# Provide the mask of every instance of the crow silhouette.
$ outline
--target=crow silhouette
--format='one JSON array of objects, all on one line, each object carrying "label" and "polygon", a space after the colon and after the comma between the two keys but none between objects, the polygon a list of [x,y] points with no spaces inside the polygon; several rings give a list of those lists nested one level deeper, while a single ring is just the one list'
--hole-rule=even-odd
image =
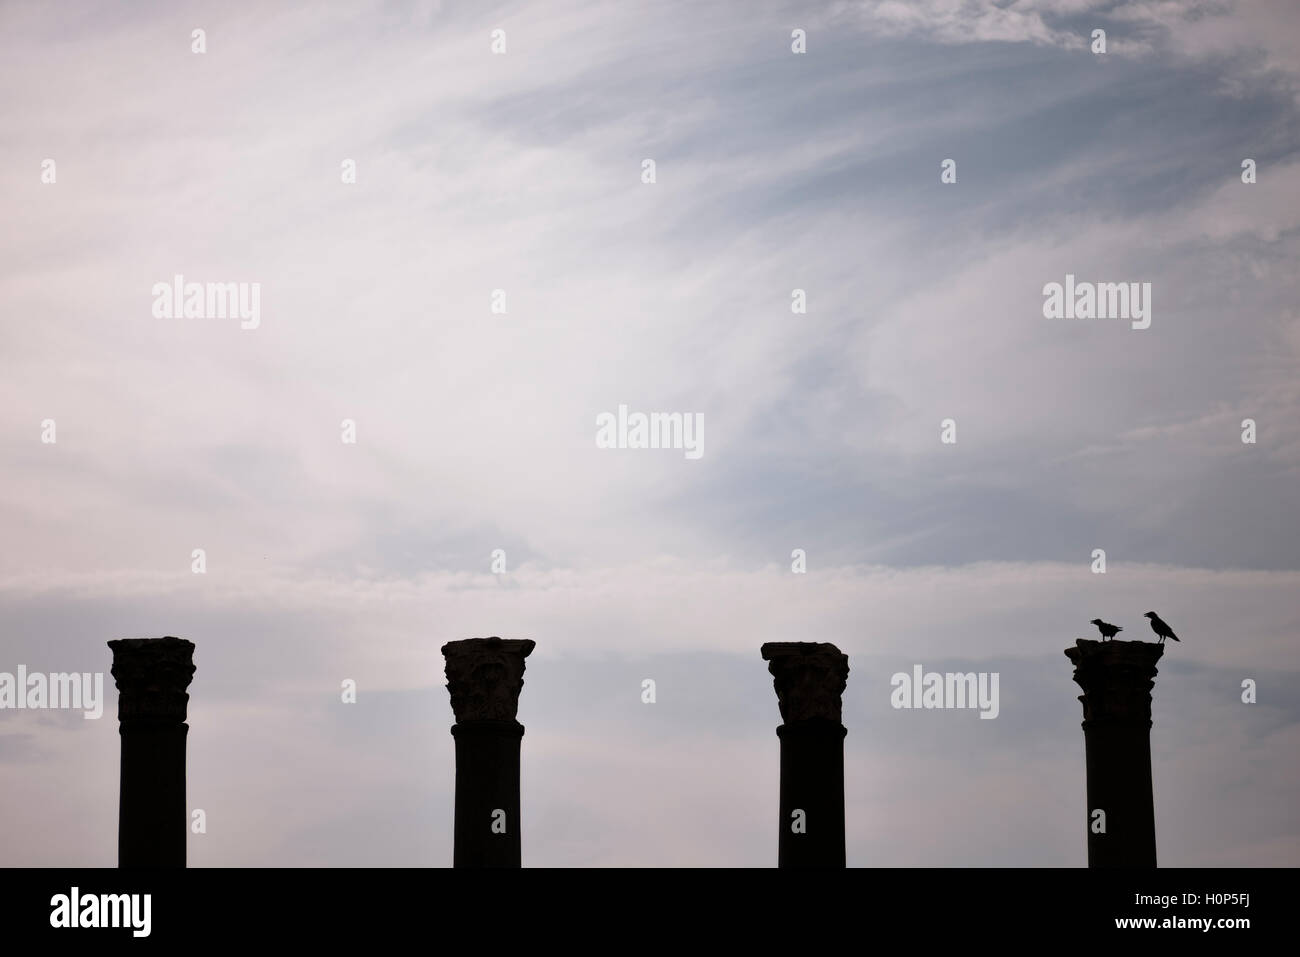
[{"label": "crow silhouette", "polygon": [[1150,619],[1150,625],[1152,629],[1160,638],[1162,644],[1167,637],[1176,641],[1180,640],[1174,633],[1168,624],[1161,619],[1154,611],[1145,613],[1144,617]]},{"label": "crow silhouette", "polygon": [[1098,629],[1102,637],[1103,641],[1107,639],[1113,639],[1117,633],[1123,630],[1122,627],[1107,623],[1099,619],[1092,619],[1090,623],[1094,624]]}]

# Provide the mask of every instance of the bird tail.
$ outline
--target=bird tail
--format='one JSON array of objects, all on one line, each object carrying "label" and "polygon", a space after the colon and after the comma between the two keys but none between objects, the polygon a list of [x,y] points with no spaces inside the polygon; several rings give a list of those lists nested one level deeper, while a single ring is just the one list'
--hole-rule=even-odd
[{"label": "bird tail", "polygon": [[1119,632],[1124,630],[1122,626],[1115,626],[1115,632]]},{"label": "bird tail", "polygon": [[1176,635],[1172,634],[1172,631],[1169,635],[1170,638],[1175,641],[1180,641]]}]

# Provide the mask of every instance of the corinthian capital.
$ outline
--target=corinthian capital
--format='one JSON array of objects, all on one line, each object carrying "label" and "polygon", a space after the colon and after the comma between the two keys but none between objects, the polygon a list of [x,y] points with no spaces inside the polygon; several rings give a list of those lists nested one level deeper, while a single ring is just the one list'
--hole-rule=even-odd
[{"label": "corinthian capital", "polygon": [[525,659],[535,647],[535,642],[529,639],[506,639],[490,637],[449,642],[441,648],[446,661],[445,670],[452,707],[458,723],[478,721],[515,721],[519,697],[522,690]]},{"label": "corinthian capital", "polygon": [[1085,728],[1099,723],[1132,724],[1148,728],[1151,724],[1151,693],[1157,673],[1156,664],[1163,654],[1163,645],[1151,642],[1113,640],[1105,642],[1079,638],[1075,647],[1064,650],[1074,665],[1073,679],[1085,692],[1078,698],[1082,702]]},{"label": "corinthian capital", "polygon": [[112,674],[119,692],[118,720],[140,719],[182,723],[186,720],[188,697],[187,689],[196,670],[193,661],[194,644],[188,640],[168,636],[155,639],[133,638],[113,640],[107,643],[113,654]]},{"label": "corinthian capital", "polygon": [[848,657],[832,644],[807,642],[779,642],[762,644],[760,651],[763,659],[769,662],[769,671],[773,677],[783,722],[824,721],[840,724],[842,717],[842,694],[846,687],[849,670]]}]

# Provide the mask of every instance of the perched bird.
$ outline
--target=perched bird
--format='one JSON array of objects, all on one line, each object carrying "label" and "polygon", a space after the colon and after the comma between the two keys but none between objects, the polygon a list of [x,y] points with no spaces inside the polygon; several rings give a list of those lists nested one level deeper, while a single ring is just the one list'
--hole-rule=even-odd
[{"label": "perched bird", "polygon": [[1180,641],[1168,624],[1161,619],[1154,611],[1145,613],[1144,617],[1150,618],[1150,624],[1152,629],[1160,638],[1162,644],[1166,638],[1170,638],[1176,641]]},{"label": "perched bird", "polygon": [[1109,639],[1113,639],[1117,633],[1123,630],[1122,627],[1107,623],[1099,619],[1092,619],[1090,623],[1094,624],[1098,628],[1103,640]]}]

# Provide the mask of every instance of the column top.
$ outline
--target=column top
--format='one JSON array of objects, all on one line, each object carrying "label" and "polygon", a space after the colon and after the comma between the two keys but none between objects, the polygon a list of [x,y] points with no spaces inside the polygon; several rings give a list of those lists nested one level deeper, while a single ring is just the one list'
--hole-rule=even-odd
[{"label": "column top", "polygon": [[849,672],[848,657],[833,644],[809,642],[774,642],[762,644],[760,650],[763,659],[768,661],[783,721],[787,723],[801,721],[829,721],[839,725],[842,720],[842,694],[846,687]]},{"label": "column top", "polygon": [[1156,642],[1079,639],[1074,647],[1065,649],[1064,653],[1075,666],[1073,679],[1085,692],[1079,698],[1083,706],[1085,726],[1097,721],[1136,722],[1149,728],[1151,721],[1151,692],[1158,672],[1156,666],[1163,654],[1164,646]]},{"label": "column top", "polygon": [[1113,662],[1130,661],[1135,663],[1146,660],[1153,664],[1163,655],[1164,645],[1158,642],[1113,639],[1105,641],[1081,638],[1076,640],[1076,645],[1064,650],[1064,654],[1077,664],[1080,659],[1102,658]]},{"label": "column top", "polygon": [[188,698],[187,689],[196,671],[193,661],[194,643],[174,636],[159,638],[130,638],[107,641],[113,655],[112,674],[119,692],[118,712],[119,720],[138,718],[171,720],[183,722],[186,718]]},{"label": "column top", "polygon": [[452,708],[458,723],[469,721],[516,721],[518,702],[524,682],[525,659],[536,647],[532,639],[505,639],[495,637],[455,640],[442,646],[441,651],[446,660],[445,672]]}]

